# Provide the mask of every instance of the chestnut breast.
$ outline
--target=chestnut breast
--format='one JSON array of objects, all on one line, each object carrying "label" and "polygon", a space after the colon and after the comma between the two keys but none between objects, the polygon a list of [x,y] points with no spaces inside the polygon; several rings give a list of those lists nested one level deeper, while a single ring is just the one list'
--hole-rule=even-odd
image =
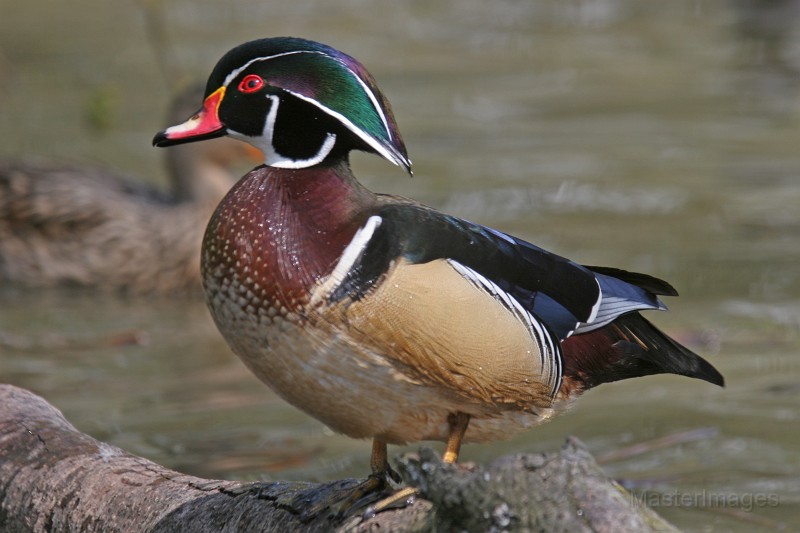
[{"label": "chestnut breast", "polygon": [[214,301],[214,292],[225,291],[229,301],[237,302],[243,311],[255,314],[261,312],[285,314],[298,310],[306,304],[311,287],[329,272],[363,220],[359,213],[370,198],[358,184],[338,168],[307,170],[280,169],[262,166],[253,170],[240,180],[223,200],[209,223],[203,244],[202,271],[209,305]]},{"label": "chestnut breast", "polygon": [[[380,200],[340,169],[291,170],[259,167],[244,177],[221,203],[208,226],[203,247],[202,268],[207,300],[212,316],[232,349],[260,379],[286,400],[341,433],[361,438],[376,436],[394,444],[423,439],[446,439],[448,412],[466,411],[480,418],[473,423],[466,438],[471,441],[487,440],[537,423],[551,414],[550,403],[536,382],[538,354],[528,351],[526,333],[513,323],[492,338],[504,335],[518,356],[507,360],[494,357],[495,351],[469,347],[469,339],[451,335],[443,340],[447,349],[434,351],[447,360],[439,373],[433,364],[412,372],[421,354],[401,343],[404,326],[421,329],[432,343],[439,343],[424,320],[436,321],[446,310],[434,300],[442,282],[467,299],[476,298],[493,309],[498,303],[470,288],[467,282],[440,262],[424,266],[395,265],[391,282],[369,300],[353,303],[347,316],[338,316],[346,307],[319,308],[310,296],[326,287],[325,282],[347,246]],[[399,284],[418,297],[414,302],[393,290]],[[475,327],[477,317],[456,331]],[[432,310],[435,316],[426,318],[418,312]],[[425,309],[405,308],[409,303],[418,303]],[[469,384],[449,382],[462,376]],[[343,326],[353,321],[357,331]],[[460,368],[450,373],[450,363]],[[368,398],[371,409],[362,408]]]}]

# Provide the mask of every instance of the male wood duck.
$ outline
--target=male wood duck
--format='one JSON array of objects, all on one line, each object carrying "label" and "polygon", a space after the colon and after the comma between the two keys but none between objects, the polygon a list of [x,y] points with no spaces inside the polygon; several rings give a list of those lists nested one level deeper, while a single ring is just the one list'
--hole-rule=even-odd
[{"label": "male wood duck", "polygon": [[167,146],[228,135],[247,142],[263,151],[265,163],[246,174],[223,199],[207,227],[202,250],[202,275],[209,310],[231,348],[262,381],[291,403],[343,435],[373,439],[372,472],[364,487],[375,488],[394,476],[387,462],[387,445],[435,439],[446,442],[444,462],[455,463],[461,443],[503,439],[546,420],[568,407],[581,393],[602,383],[659,373],[681,374],[723,386],[723,377],[712,365],[655,328],[638,311],[666,309],[657,296],[677,294],[671,285],[654,277],[613,268],[582,266],[508,234],[439,212],[411,200],[370,192],[353,177],[347,157],[353,149],[375,153],[410,173],[411,164],[390,107],[368,71],[355,59],[328,46],[308,40],[287,37],[262,39],[244,43],[225,54],[209,76],[202,108],[187,121],[156,134],[154,145]]},{"label": "male wood duck", "polygon": [[[101,167],[30,160],[0,162],[0,283],[40,287],[60,285],[74,285],[139,292],[200,291],[199,257],[204,226],[215,207],[236,180],[231,170],[245,160],[254,158],[250,147],[232,139],[220,139],[214,142],[177,147],[167,152],[166,162],[173,190],[167,194],[129,177]],[[202,87],[191,87],[175,100],[170,116],[178,121],[190,113],[202,96]]]}]

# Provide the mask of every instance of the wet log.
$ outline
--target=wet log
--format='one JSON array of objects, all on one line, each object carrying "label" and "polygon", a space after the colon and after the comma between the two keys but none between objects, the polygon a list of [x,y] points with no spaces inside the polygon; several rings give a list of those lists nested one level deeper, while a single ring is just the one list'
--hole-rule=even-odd
[{"label": "wet log", "polygon": [[179,473],[99,441],[75,429],[56,408],[27,390],[0,384],[0,531],[15,532],[118,531],[176,532],[325,531],[570,531],[675,531],[604,474],[582,444],[571,438],[559,453],[512,455],[487,464],[444,465],[433,450],[423,448],[418,454],[407,454],[399,460],[398,468],[407,483],[419,487],[421,496],[403,508],[384,511],[373,516],[355,515],[336,521],[326,512],[307,518],[305,510],[341,496],[342,491],[355,485],[360,480],[346,480],[320,484],[297,482],[263,482],[249,483],[203,479]]}]

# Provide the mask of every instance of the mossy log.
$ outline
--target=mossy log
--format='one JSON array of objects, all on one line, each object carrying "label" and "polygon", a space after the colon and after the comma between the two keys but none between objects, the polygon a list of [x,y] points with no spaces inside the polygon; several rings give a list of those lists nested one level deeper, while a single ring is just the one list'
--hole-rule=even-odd
[{"label": "mossy log", "polygon": [[99,441],[75,429],[56,408],[30,392],[10,385],[0,385],[0,532],[148,532],[381,531],[599,531],[618,532],[675,531],[671,527],[606,476],[582,444],[571,438],[559,453],[512,455],[486,465],[468,464],[456,466],[443,464],[432,450],[423,448],[419,454],[408,454],[400,458],[397,467],[406,483],[418,487],[421,495],[404,508],[388,510],[366,518],[362,513],[336,521],[326,511],[308,519],[304,510],[336,497],[360,480],[345,480],[327,483],[281,482],[241,482],[203,479],[179,473]]}]

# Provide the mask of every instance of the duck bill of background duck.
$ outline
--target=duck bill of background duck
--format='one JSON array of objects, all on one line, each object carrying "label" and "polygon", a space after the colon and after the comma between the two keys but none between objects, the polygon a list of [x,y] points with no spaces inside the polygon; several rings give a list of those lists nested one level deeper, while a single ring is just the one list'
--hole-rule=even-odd
[{"label": "duck bill of background duck", "polygon": [[219,108],[225,93],[224,85],[205,98],[202,108],[185,122],[168,128],[156,134],[153,140],[153,146],[163,147],[219,137],[227,135],[227,129],[221,122],[219,118]]}]

